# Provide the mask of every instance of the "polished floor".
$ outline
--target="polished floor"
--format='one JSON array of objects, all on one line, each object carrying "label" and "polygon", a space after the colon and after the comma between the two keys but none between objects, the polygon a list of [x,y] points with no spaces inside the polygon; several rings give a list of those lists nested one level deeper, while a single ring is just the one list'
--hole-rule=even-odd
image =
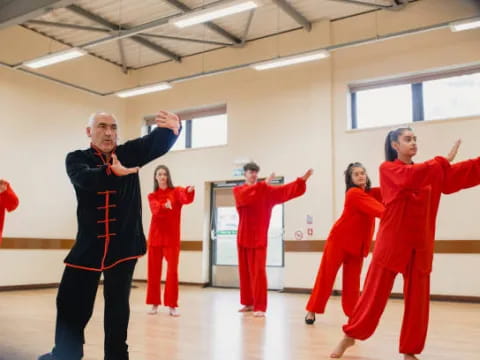
[{"label": "polished floor", "polygon": [[[270,292],[267,317],[263,319],[238,313],[238,290],[228,289],[201,288],[193,286],[183,286],[180,290],[181,318],[169,317],[165,308],[156,315],[148,315],[145,303],[145,283],[136,283],[131,298],[132,310],[129,334],[130,360],[183,360],[192,359],[227,360],[282,360],[327,359],[330,351],[342,336],[341,326],[345,320],[338,297],[332,297],[325,315],[318,317],[314,326],[304,325],[304,306],[307,300],[307,295]],[[51,348],[54,332],[55,306],[56,289],[0,292],[0,360],[34,360],[38,354],[46,352]],[[431,360],[480,360],[480,304],[433,302],[427,346],[420,359]],[[380,326],[372,338],[364,342],[360,342],[345,355],[343,359],[358,360],[380,360],[403,359],[398,353],[398,336],[403,305],[402,300],[391,300],[382,319]],[[94,314],[86,330],[85,360],[103,360],[103,330],[102,325],[103,299],[99,291]]]}]

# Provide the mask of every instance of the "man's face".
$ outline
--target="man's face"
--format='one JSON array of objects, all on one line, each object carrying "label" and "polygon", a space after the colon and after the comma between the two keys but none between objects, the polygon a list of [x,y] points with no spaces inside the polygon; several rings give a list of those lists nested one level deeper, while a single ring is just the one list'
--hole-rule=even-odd
[{"label": "man's face", "polygon": [[258,176],[258,172],[253,170],[246,170],[244,174],[246,181],[246,183],[250,184],[254,184],[257,182]]},{"label": "man's face", "polygon": [[87,134],[91,139],[91,143],[101,151],[104,153],[111,153],[114,149],[117,143],[117,125],[116,121],[111,114],[98,114],[95,118],[95,120],[92,126],[87,128]]}]

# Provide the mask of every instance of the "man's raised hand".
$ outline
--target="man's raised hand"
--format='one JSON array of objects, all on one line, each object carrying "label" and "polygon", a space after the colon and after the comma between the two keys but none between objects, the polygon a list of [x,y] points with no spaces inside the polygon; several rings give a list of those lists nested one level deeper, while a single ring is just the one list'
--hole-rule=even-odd
[{"label": "man's raised hand", "polygon": [[114,174],[118,176],[125,176],[131,174],[138,173],[139,169],[139,167],[127,168],[122,165],[115,154],[112,154],[112,163],[111,167],[110,167]]},{"label": "man's raised hand", "polygon": [[176,114],[166,111],[161,110],[156,114],[155,118],[155,122],[158,127],[171,129],[175,135],[178,135],[180,130],[180,118]]}]

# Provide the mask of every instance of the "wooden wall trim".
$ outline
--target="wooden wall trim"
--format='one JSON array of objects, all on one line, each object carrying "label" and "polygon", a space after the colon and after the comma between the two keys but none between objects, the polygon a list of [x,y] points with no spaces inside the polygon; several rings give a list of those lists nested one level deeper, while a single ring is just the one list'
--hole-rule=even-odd
[{"label": "wooden wall trim", "polygon": [[[480,240],[436,240],[435,245],[434,252],[438,254],[480,254]],[[319,252],[323,251],[326,241],[324,240],[285,240],[285,252]]]},{"label": "wooden wall trim", "polygon": [[[193,286],[205,288],[210,286],[208,282],[187,282],[179,281],[179,285],[188,286]],[[147,280],[143,279],[133,279],[132,282],[135,283],[147,283]],[[166,282],[163,279],[161,282],[162,284]]]},{"label": "wooden wall trim", "polygon": [[[74,244],[74,239],[60,239],[38,238],[18,238],[4,237],[0,249],[16,249],[31,250],[35,249],[62,250],[69,250]],[[480,254],[480,240],[437,240],[435,243],[435,253],[440,254]],[[323,251],[326,241],[324,240],[285,240],[285,252],[319,252]],[[203,252],[203,241],[197,240],[193,241],[185,240],[181,242],[181,251],[194,251]]]},{"label": "wooden wall trim", "polygon": [[181,241],[181,250],[184,251],[203,251],[203,241],[191,241],[183,240],[185,241]]},{"label": "wooden wall trim", "polygon": [[454,254],[452,253],[461,254],[480,254],[480,240],[437,240],[435,243],[434,253]]},{"label": "wooden wall trim", "polygon": [[326,240],[287,240],[284,242],[285,248],[285,252],[322,252],[325,246]]},{"label": "wooden wall trim", "polygon": [[0,247],[2,249],[50,249],[61,250],[70,249],[74,243],[74,239],[61,239],[39,238],[11,238],[7,237],[4,238]]},{"label": "wooden wall trim", "polygon": [[[67,250],[71,248],[76,240],[70,239],[60,239],[38,238],[15,238],[7,237],[3,239],[0,249],[13,249],[32,250],[36,249],[51,250]],[[181,241],[181,250],[186,251],[203,251],[203,241]]]},{"label": "wooden wall trim", "polygon": [[30,290],[43,289],[58,288],[59,284],[60,283],[47,283],[43,284],[30,284],[14,285],[0,286],[0,292],[3,291],[11,291]]}]

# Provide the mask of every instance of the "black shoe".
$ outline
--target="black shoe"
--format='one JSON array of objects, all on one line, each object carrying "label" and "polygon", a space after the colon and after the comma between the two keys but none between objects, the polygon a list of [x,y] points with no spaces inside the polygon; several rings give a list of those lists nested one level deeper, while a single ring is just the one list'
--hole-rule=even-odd
[{"label": "black shoe", "polygon": [[58,360],[58,358],[56,358],[52,353],[49,353],[39,356],[37,360]]},{"label": "black shoe", "polygon": [[315,318],[315,314],[313,314],[313,319],[311,319],[307,318],[307,314],[305,317],[305,323],[309,325],[315,324],[314,323],[316,319]]}]

